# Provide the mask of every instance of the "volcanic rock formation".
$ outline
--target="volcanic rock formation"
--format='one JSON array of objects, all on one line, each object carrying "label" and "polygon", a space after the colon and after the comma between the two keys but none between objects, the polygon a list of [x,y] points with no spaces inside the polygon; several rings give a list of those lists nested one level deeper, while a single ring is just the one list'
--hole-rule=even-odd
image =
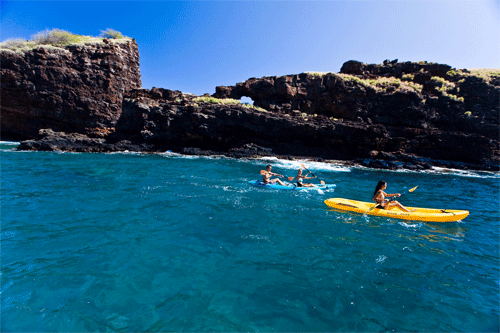
[{"label": "volcanic rock formation", "polygon": [[41,46],[27,52],[10,52],[3,50],[0,57],[1,93],[1,123],[2,139],[27,139],[36,137],[40,129],[50,128],[56,131],[73,132],[96,135],[112,132],[115,124],[121,114],[123,95],[131,89],[141,87],[138,46],[133,39],[113,40],[104,39],[102,43],[96,43],[84,45],[71,45],[64,48]]},{"label": "volcanic rock formation", "polygon": [[[73,45],[63,49],[40,47],[24,53],[2,52],[1,64],[2,86],[2,139],[34,139],[22,142],[18,149],[102,152],[127,150],[131,151],[158,152],[170,150],[187,154],[222,154],[238,158],[269,155],[286,157],[300,156],[326,160],[354,161],[370,167],[422,169],[432,165],[489,170],[499,170],[499,120],[500,80],[498,75],[482,75],[440,64],[387,61],[380,65],[369,65],[356,61],[346,61],[339,73],[306,73],[276,77],[253,78],[230,87],[218,86],[214,95],[197,96],[159,88],[140,89],[139,54],[135,40],[111,41],[83,46]],[[238,100],[245,96],[255,101],[253,106],[242,104]]]}]

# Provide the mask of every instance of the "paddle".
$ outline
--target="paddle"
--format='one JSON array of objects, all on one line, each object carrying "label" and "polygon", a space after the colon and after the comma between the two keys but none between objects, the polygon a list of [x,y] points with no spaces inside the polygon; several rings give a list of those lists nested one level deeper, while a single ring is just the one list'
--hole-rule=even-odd
[{"label": "paddle", "polygon": [[[379,205],[377,204],[375,204],[363,214],[365,216]],[[404,195],[402,194],[410,193],[414,191],[418,188],[418,185],[410,189],[406,192],[402,193],[400,196]],[[394,196],[396,197],[392,199],[390,199],[390,201],[394,200],[396,200],[394,199],[398,196]]]},{"label": "paddle", "polygon": [[[404,194],[413,192],[414,191],[419,187],[417,186],[414,187],[410,189],[406,192],[402,193],[401,196]],[[390,201],[394,200],[396,199],[390,199]]]},{"label": "paddle", "polygon": [[[309,172],[312,176],[317,178],[318,177],[313,174],[315,173],[313,173],[309,170],[306,168],[304,164],[301,164],[302,167]],[[320,181],[320,184],[325,185],[325,182],[321,180],[317,179]]]}]

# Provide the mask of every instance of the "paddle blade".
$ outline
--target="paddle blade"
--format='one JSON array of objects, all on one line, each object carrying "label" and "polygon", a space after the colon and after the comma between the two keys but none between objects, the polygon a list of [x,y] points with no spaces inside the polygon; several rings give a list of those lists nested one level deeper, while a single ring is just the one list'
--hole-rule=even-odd
[{"label": "paddle blade", "polygon": [[408,191],[411,192],[412,192],[417,189],[418,186],[412,188]]},{"label": "paddle blade", "polygon": [[293,177],[288,177],[287,179],[290,181],[291,181],[295,178]]},{"label": "paddle blade", "polygon": [[261,170],[260,173],[262,175],[266,174],[266,171],[265,170]]},{"label": "paddle blade", "polygon": [[325,185],[325,181],[320,180],[322,181],[319,182],[323,185]]},{"label": "paddle blade", "polygon": [[300,166],[301,164],[302,168],[307,170],[307,169],[304,164],[301,163]]}]

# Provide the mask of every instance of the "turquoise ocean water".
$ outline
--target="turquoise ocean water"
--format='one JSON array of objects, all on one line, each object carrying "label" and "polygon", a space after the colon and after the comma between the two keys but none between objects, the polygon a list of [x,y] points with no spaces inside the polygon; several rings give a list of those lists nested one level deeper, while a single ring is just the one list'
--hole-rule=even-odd
[{"label": "turquoise ocean water", "polygon": [[[334,190],[305,193],[262,189],[249,186],[248,181],[260,178],[259,172],[268,162],[274,166],[273,171],[293,177],[300,162],[276,160],[242,161],[220,158],[185,157],[167,153],[162,155],[122,154],[80,154],[12,151],[14,144],[2,143],[1,150],[1,332],[208,331],[336,331],[378,332],[382,331],[459,332],[499,331],[499,224],[499,174],[442,170],[427,173],[391,172],[317,163],[306,164],[322,179],[338,185]],[[401,203],[412,206],[470,210],[470,216],[458,223],[416,223],[332,211],[322,202],[329,197],[341,197],[369,201],[379,179],[389,182],[387,193],[402,192],[418,185],[419,189],[400,198]]]}]

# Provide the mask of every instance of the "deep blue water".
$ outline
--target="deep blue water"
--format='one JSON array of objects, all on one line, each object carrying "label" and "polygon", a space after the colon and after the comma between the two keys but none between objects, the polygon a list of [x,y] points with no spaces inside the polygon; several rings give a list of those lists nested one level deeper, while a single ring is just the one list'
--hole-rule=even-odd
[{"label": "deep blue water", "polygon": [[[3,144],[1,152],[1,331],[33,332],[64,331],[72,332],[137,331],[359,331],[479,332],[499,330],[499,272],[500,174],[447,171],[424,173],[383,171],[316,163],[307,164],[321,179],[337,184],[336,190],[306,193],[262,189],[249,186],[248,181],[260,178],[259,172],[268,162],[274,166],[273,171],[294,176],[299,162],[272,160],[239,161],[220,158],[197,158],[172,155],[108,154],[78,154],[11,151],[12,145]],[[401,203],[412,206],[470,210],[470,216],[458,223],[417,223],[332,211],[322,202],[329,197],[341,197],[369,201],[379,179],[389,182],[387,193],[402,192],[418,184],[418,190],[401,197]]]}]

